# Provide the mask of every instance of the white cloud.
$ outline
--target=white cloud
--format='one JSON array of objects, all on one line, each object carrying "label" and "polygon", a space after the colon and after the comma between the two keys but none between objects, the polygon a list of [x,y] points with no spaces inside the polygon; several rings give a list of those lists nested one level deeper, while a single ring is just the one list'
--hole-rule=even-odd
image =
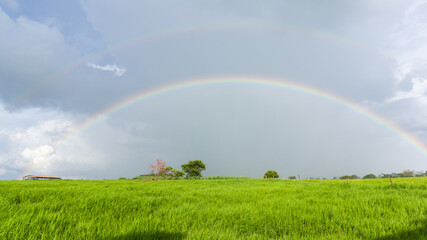
[{"label": "white cloud", "polygon": [[391,36],[389,43],[391,47],[391,55],[394,56],[397,62],[397,67],[394,73],[398,87],[405,86],[404,89],[398,89],[395,95],[387,100],[387,102],[391,102],[410,98],[422,100],[426,97],[427,89],[427,18],[426,16],[427,4],[426,0],[417,1],[409,6],[404,13],[404,16],[401,22],[395,29]]},{"label": "white cloud", "polygon": [[388,102],[392,102],[401,100],[406,99],[411,99],[413,98],[421,100],[425,98],[427,98],[426,94],[427,92],[427,79],[419,78],[414,78],[411,80],[412,84],[412,88],[408,91],[399,91],[392,97],[386,100]]},{"label": "white cloud", "polygon": [[108,71],[115,72],[113,73],[117,76],[121,76],[125,73],[126,69],[124,68],[120,68],[118,65],[114,64],[109,64],[102,66],[103,65],[99,65],[92,63],[87,63],[87,65],[95,69],[106,71]]},{"label": "white cloud", "polygon": [[420,139],[426,141],[425,129],[427,129],[427,122],[425,112],[427,105],[427,15],[425,14],[427,10],[427,0],[414,1],[402,10],[402,17],[393,30],[387,43],[388,50],[387,51],[396,61],[397,65],[394,71],[395,83],[395,94],[386,99],[382,107],[379,109],[385,116],[394,121],[405,129],[409,130]]},{"label": "white cloud", "polygon": [[49,160],[52,159],[51,153],[55,152],[54,151],[54,149],[52,146],[48,145],[42,145],[35,148],[25,148],[23,152],[21,153],[24,158],[31,160],[32,164],[35,165],[44,164],[44,168],[47,170],[50,165],[51,164]]},{"label": "white cloud", "polygon": [[[131,176],[136,176],[140,171],[136,170],[135,164],[129,163],[130,159],[138,159],[142,155],[137,151],[131,151],[133,148],[126,145],[136,146],[145,143],[139,134],[144,130],[144,124],[137,122],[130,124],[112,126],[106,121],[100,121],[93,127],[81,132],[78,124],[88,116],[62,112],[64,111],[42,108],[29,108],[11,112],[3,108],[0,102],[0,179],[20,179],[23,174],[41,174],[56,175],[66,178],[99,178],[127,176],[118,166],[125,169],[135,171]],[[143,167],[147,166],[144,162]]]},{"label": "white cloud", "polygon": [[[0,152],[0,167],[16,171],[22,171],[35,164],[38,164],[52,157],[50,155],[54,150],[53,146],[60,137],[72,130],[72,120],[70,116],[60,111],[47,109],[35,108],[24,109],[16,112],[10,112],[6,110],[0,104],[0,124],[2,127],[0,130],[0,140],[5,147]],[[47,166],[44,171],[49,171]]]},{"label": "white cloud", "polygon": [[2,177],[7,179],[14,178],[20,178],[26,170],[31,169],[33,173],[58,175],[56,173],[61,173],[63,177],[68,174],[75,175],[75,168],[87,169],[91,169],[97,164],[99,159],[102,159],[96,151],[84,138],[76,137],[69,146],[61,147],[61,143],[67,135],[74,131],[78,117],[74,115],[57,110],[38,108],[29,108],[14,112],[7,111],[0,105],[0,169],[6,170]]}]

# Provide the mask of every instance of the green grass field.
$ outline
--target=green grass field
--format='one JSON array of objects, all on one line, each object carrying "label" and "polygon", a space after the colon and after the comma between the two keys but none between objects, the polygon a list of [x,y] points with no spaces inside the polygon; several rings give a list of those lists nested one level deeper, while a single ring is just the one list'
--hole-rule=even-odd
[{"label": "green grass field", "polygon": [[125,180],[86,181],[78,180],[28,181],[0,181],[0,239],[427,239],[427,177],[419,178],[394,179],[394,185],[390,184],[388,179],[361,180],[352,180],[349,185],[346,180],[301,181],[293,180],[246,179],[164,181],[148,182]]}]

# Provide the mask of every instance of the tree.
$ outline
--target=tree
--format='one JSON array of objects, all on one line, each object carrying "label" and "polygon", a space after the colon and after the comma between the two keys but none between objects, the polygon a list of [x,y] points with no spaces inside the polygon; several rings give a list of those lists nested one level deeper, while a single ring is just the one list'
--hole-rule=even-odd
[{"label": "tree", "polygon": [[364,176],[363,179],[373,179],[377,177],[373,174],[368,174]]},{"label": "tree", "polygon": [[276,171],[272,170],[269,170],[265,173],[264,178],[279,178],[279,176]]},{"label": "tree", "polygon": [[156,159],[156,164],[150,164],[151,171],[154,176],[153,180],[157,180],[156,179],[159,175],[165,178],[168,174],[170,172],[171,168],[166,166],[166,162],[159,160],[161,159]]},{"label": "tree", "polygon": [[403,173],[393,173],[392,172],[391,177],[396,178],[400,178],[404,177]]},{"label": "tree", "polygon": [[414,172],[416,171],[410,170],[405,170],[402,172],[402,176],[405,177],[413,177],[414,176]]},{"label": "tree", "polygon": [[345,175],[343,176],[342,176],[338,179],[358,179],[360,178],[356,175],[354,175],[348,176],[350,175]]},{"label": "tree", "polygon": [[173,168],[171,171],[172,178],[173,176],[176,180],[177,179],[185,175],[186,174],[182,171],[180,171],[178,170]]},{"label": "tree", "polygon": [[288,180],[289,179],[295,180],[296,178],[296,176],[289,176]]},{"label": "tree", "polygon": [[204,163],[200,160],[192,160],[185,164],[181,165],[181,166],[183,170],[186,174],[186,177],[202,177],[201,171],[204,170],[206,170],[206,167]]}]

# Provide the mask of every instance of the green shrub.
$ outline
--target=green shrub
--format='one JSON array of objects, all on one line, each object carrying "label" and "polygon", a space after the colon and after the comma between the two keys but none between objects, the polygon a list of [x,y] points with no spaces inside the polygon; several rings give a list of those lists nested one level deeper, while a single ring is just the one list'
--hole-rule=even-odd
[{"label": "green shrub", "polygon": [[264,178],[279,178],[279,176],[276,171],[272,170],[270,170],[266,172],[264,176]]},{"label": "green shrub", "polygon": [[377,177],[373,174],[368,174],[364,176],[363,179],[373,179]]}]

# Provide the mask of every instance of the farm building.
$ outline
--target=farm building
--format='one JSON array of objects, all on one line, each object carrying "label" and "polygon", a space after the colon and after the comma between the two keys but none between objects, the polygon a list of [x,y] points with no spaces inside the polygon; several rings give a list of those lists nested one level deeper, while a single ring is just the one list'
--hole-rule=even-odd
[{"label": "farm building", "polygon": [[23,177],[23,180],[42,180],[57,179],[61,179],[60,177],[52,176],[36,175],[27,175]]}]

